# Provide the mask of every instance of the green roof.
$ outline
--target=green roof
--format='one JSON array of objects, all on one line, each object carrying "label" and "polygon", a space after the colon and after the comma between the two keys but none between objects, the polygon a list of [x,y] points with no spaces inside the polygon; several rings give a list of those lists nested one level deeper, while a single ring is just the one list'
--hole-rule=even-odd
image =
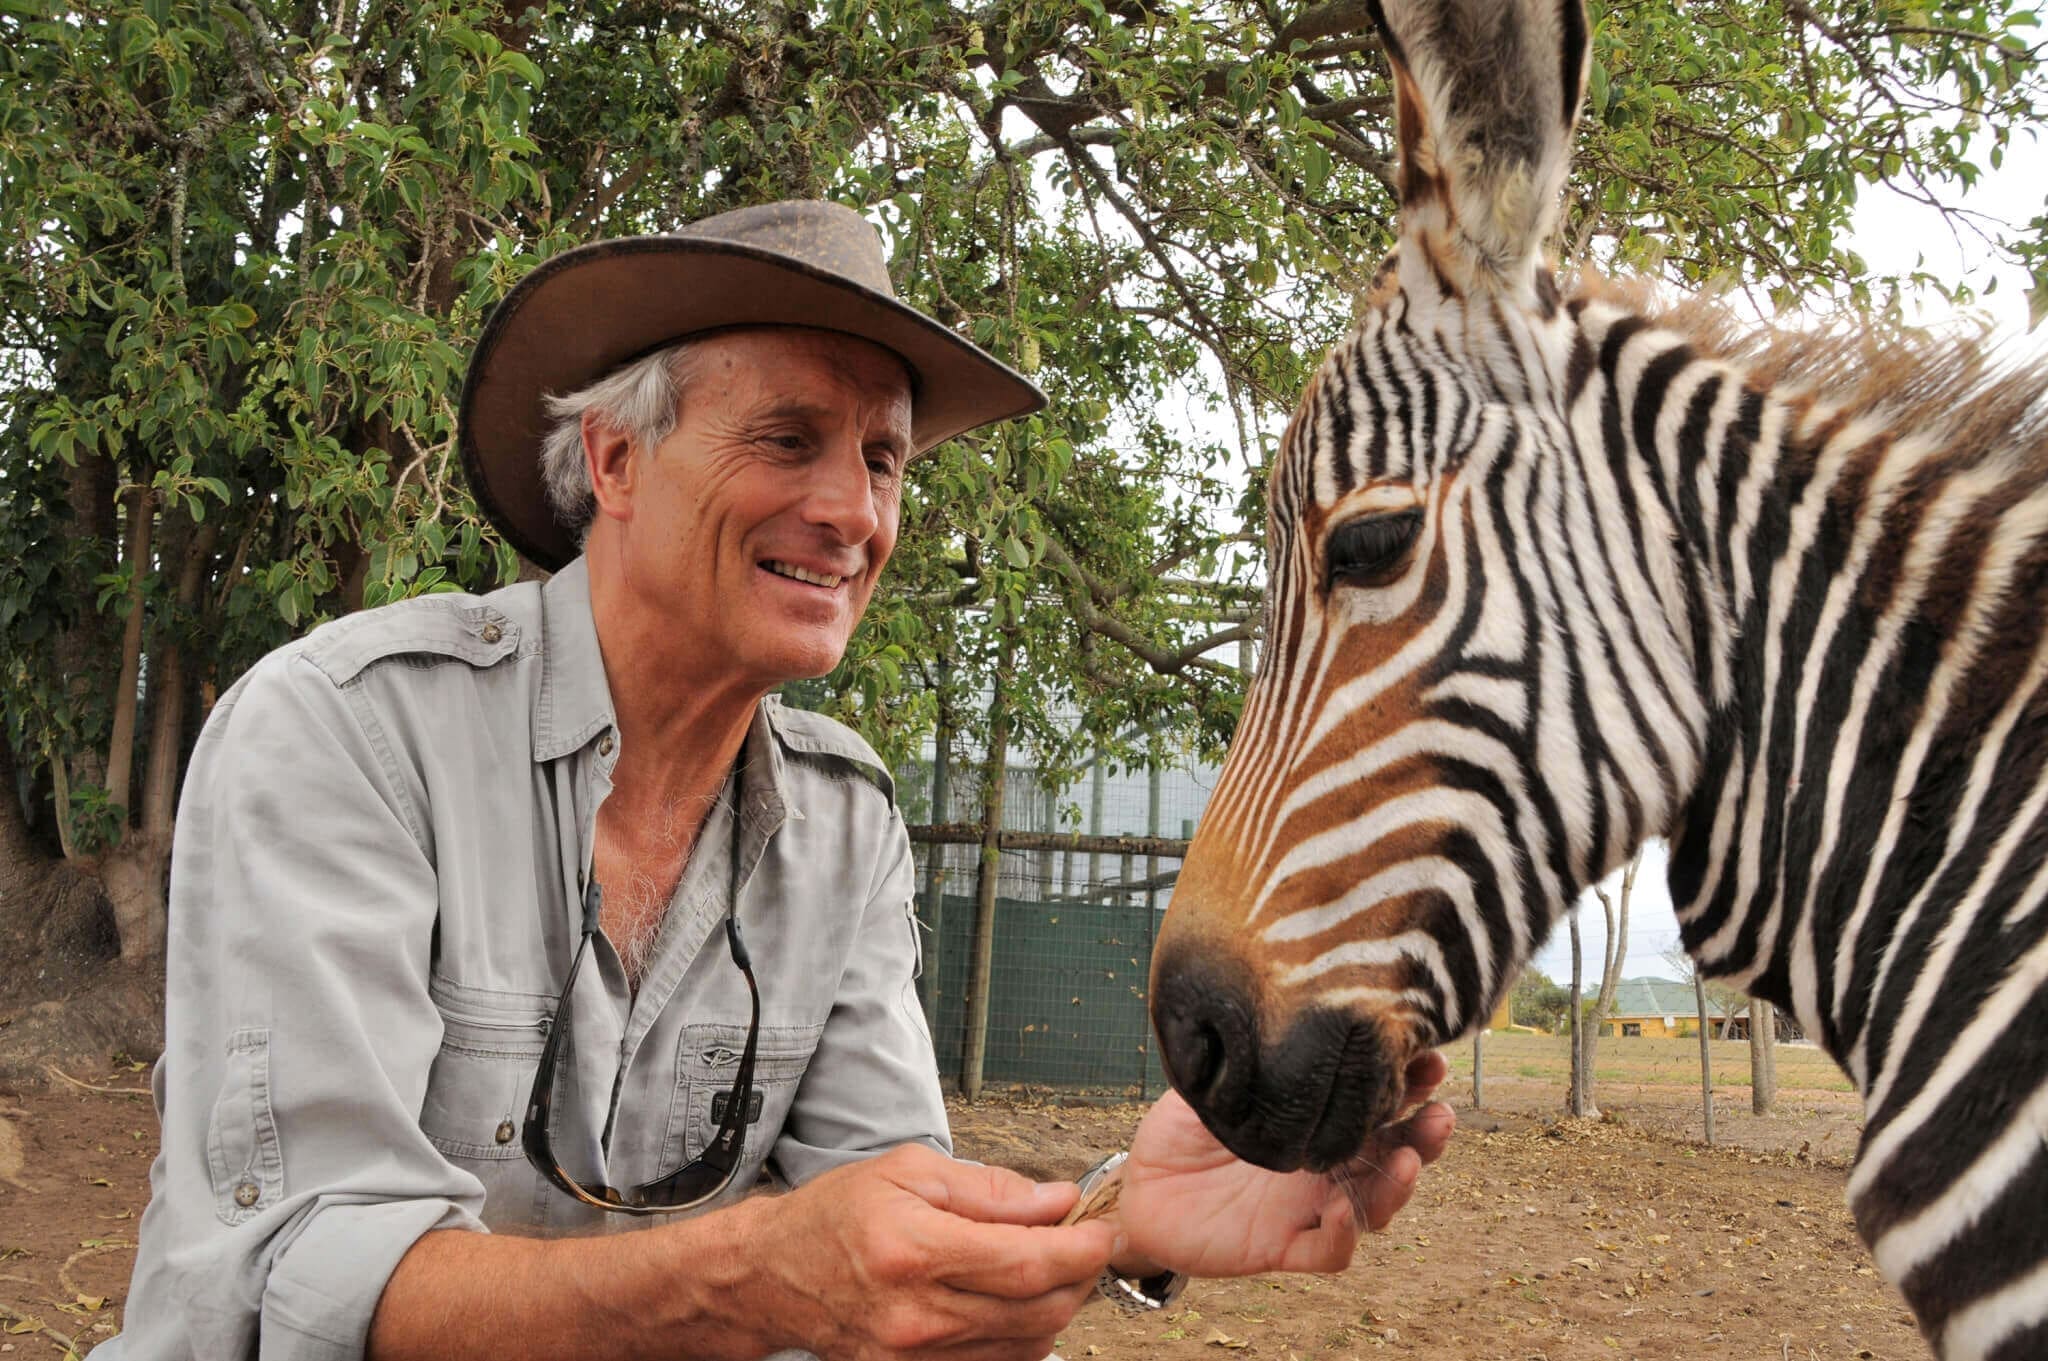
[{"label": "green roof", "polygon": [[[1617,983],[1614,1002],[1610,1015],[1616,1017],[1665,1016],[1697,1018],[1697,1009],[1694,989],[1690,984],[1654,977],[1624,979]],[[1725,1009],[1709,998],[1707,1011],[1711,1019],[1724,1016]],[[1588,989],[1588,996],[1597,996],[1597,988]]]}]

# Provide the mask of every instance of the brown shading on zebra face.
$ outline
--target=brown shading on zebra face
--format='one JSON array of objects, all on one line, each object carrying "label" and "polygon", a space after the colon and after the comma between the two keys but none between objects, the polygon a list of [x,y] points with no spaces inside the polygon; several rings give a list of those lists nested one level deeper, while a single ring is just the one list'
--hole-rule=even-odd
[{"label": "brown shading on zebra face", "polygon": [[[1472,597],[1466,446],[1435,463],[1394,442],[1361,465],[1363,485],[1341,487],[1328,452],[1348,417],[1394,422],[1392,412],[1361,412],[1372,399],[1356,368],[1391,320],[1375,315],[1329,359],[1291,425],[1274,471],[1267,647],[1228,761],[1181,876],[1154,959],[1153,1014],[1170,1076],[1230,1149],[1265,1166],[1329,1168],[1349,1158],[1365,1132],[1394,1114],[1407,1060],[1482,1017],[1530,943],[1501,896],[1525,879],[1498,807],[1498,768],[1517,764],[1504,747],[1473,760],[1445,755],[1471,744],[1451,721],[1459,707],[1498,699],[1486,648],[1505,631],[1456,614]],[[1446,384],[1443,415],[1482,410],[1476,391],[1454,397]]]},{"label": "brown shading on zebra face", "polygon": [[1463,719],[1484,710],[1528,722],[1528,693],[1511,668],[1526,661],[1543,610],[1509,588],[1482,594],[1475,579],[1495,566],[1479,549],[1500,527],[1473,522],[1474,486],[1536,445],[1570,441],[1549,390],[1564,384],[1539,356],[1561,324],[1543,246],[1553,223],[1584,73],[1586,24],[1576,0],[1392,0],[1375,8],[1393,67],[1403,160],[1401,243],[1370,294],[1359,326],[1323,363],[1286,434],[1271,477],[1266,647],[1227,764],[1178,882],[1153,958],[1151,1008],[1169,1078],[1236,1155],[1274,1169],[1340,1166],[1401,1104],[1400,1075],[1413,1055],[1483,1021],[1570,890],[1558,866],[1528,864],[1525,786],[1535,748]]}]

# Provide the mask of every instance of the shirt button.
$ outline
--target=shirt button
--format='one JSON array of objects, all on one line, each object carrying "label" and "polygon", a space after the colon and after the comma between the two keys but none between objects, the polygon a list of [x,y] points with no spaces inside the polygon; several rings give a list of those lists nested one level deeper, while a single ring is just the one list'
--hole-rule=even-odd
[{"label": "shirt button", "polygon": [[497,622],[486,622],[480,631],[482,640],[488,644],[495,644],[499,642],[504,634],[502,628]]},{"label": "shirt button", "polygon": [[598,749],[600,756],[609,756],[615,748],[615,741],[612,732],[608,731],[600,738]]},{"label": "shirt button", "polygon": [[500,1146],[511,1142],[515,1134],[514,1124],[508,1119],[500,1123],[495,1132],[496,1141]]},{"label": "shirt button", "polygon": [[246,1181],[237,1186],[232,1194],[237,1205],[243,1208],[249,1208],[254,1206],[260,1198],[260,1190],[256,1184]]}]

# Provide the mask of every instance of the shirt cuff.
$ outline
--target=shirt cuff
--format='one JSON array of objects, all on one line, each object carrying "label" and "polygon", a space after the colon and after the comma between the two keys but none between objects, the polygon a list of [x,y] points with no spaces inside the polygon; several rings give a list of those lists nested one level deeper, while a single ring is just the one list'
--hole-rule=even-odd
[{"label": "shirt cuff", "polygon": [[365,1351],[369,1327],[386,1284],[401,1259],[421,1236],[438,1228],[483,1230],[477,1218],[450,1200],[428,1199],[354,1204],[330,1204],[319,1209],[271,1265],[263,1297],[260,1352],[267,1361],[360,1361]]}]

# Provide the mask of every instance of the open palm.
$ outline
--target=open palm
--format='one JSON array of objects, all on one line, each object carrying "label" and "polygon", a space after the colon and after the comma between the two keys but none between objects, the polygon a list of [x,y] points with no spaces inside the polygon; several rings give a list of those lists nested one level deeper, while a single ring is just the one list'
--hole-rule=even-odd
[{"label": "open palm", "polygon": [[[1243,1162],[1218,1143],[1178,1093],[1170,1092],[1153,1106],[1139,1126],[1124,1167],[1118,1210],[1129,1256],[1196,1276],[1225,1277],[1276,1270],[1330,1272],[1347,1266],[1361,1231],[1381,1229],[1409,1199],[1421,1167],[1439,1156],[1456,1123],[1450,1108],[1437,1102],[1374,1132],[1342,1177],[1310,1172],[1277,1173]],[[1416,1101],[1426,1101],[1448,1070],[1441,1055],[1431,1051],[1410,1062],[1406,1087]]]}]

